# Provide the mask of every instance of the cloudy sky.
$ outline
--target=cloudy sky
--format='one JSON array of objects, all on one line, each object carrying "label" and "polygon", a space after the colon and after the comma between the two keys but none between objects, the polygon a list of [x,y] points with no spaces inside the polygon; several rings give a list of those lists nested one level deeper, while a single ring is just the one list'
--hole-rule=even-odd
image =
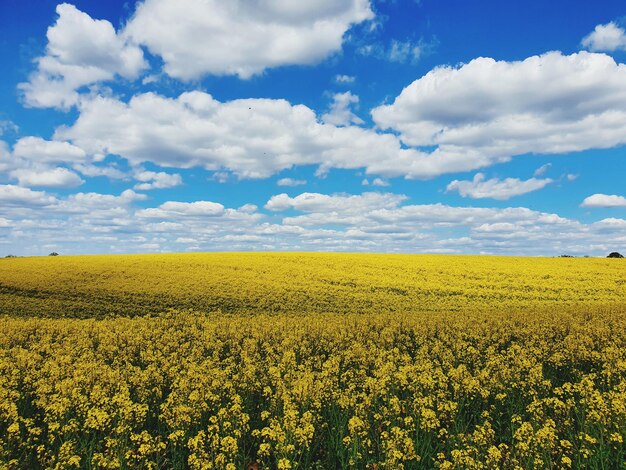
[{"label": "cloudy sky", "polygon": [[571,1],[431,0],[144,0],[82,0],[73,2],[1,0],[0,15],[0,255],[41,255],[45,254],[264,250],[351,251],[605,256],[609,251],[626,251],[626,6],[622,0]]}]

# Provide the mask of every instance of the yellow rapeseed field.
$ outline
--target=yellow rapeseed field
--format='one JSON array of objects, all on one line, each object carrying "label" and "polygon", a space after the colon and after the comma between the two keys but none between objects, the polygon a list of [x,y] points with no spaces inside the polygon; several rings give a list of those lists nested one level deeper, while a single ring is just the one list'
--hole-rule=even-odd
[{"label": "yellow rapeseed field", "polygon": [[626,264],[625,260],[433,256],[317,254],[231,254],[212,254],[0,259],[0,468],[169,469],[344,469],[626,469]]},{"label": "yellow rapeseed field", "polygon": [[0,314],[30,316],[94,318],[121,314],[131,316],[161,313],[169,308],[231,313],[314,313],[367,313],[432,311],[439,312],[542,308],[558,308],[624,305],[626,296],[626,267],[624,261],[607,259],[541,258],[468,256],[269,253],[204,253],[198,254],[52,257],[0,259]]}]

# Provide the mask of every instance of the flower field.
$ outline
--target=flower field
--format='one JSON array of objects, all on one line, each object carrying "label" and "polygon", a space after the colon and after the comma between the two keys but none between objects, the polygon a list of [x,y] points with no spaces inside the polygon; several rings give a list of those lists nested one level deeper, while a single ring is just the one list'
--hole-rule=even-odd
[{"label": "flower field", "polygon": [[169,309],[191,309],[204,312],[245,313],[352,313],[485,311],[506,309],[555,308],[624,305],[626,296],[626,271],[623,261],[607,259],[542,258],[466,256],[269,253],[215,253],[207,254],[49,257],[0,259],[0,313],[16,316],[99,318],[115,315],[132,316],[161,313]]},{"label": "flower field", "polygon": [[10,469],[120,468],[263,469],[351,468],[360,469],[513,469],[626,468],[626,264],[621,260],[329,254],[193,254],[133,256],[0,259],[0,467]]}]

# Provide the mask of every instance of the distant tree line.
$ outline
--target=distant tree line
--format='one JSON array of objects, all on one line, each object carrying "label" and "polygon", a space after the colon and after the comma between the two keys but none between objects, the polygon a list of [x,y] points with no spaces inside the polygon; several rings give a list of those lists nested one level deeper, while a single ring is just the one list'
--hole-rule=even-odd
[{"label": "distant tree line", "polygon": [[[9,254],[4,257],[6,258],[16,258],[19,257],[13,254]],[[59,253],[55,252],[50,252],[48,256],[59,256]]]},{"label": "distant tree line", "polygon": [[[612,252],[606,257],[609,258],[623,258],[625,257],[618,252]],[[575,258],[575,256],[566,254],[563,254],[558,256],[560,258]],[[588,254],[583,257],[585,258],[589,258]]]}]

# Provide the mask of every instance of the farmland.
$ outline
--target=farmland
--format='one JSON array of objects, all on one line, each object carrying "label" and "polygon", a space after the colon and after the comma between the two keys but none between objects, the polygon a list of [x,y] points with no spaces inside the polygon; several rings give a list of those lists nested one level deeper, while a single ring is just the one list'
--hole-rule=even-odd
[{"label": "farmland", "polygon": [[9,468],[297,468],[430,469],[623,468],[626,463],[626,269],[623,260],[457,256],[220,253],[214,254],[24,258],[0,260],[0,465]]},{"label": "farmland", "polygon": [[541,308],[556,308],[622,305],[626,290],[624,263],[617,260],[595,259],[409,255],[216,253],[208,254],[45,257],[0,260],[0,313],[21,316],[98,318],[114,315],[137,316],[162,313],[169,308],[231,313],[366,313],[434,311],[438,312]]}]

